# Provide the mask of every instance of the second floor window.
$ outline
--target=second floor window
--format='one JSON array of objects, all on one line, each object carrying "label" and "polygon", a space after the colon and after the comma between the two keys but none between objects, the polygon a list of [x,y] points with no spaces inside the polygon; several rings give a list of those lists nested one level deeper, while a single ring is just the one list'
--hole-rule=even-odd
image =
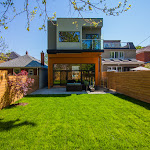
[{"label": "second floor window", "polygon": [[110,58],[114,58],[123,59],[124,57],[124,52],[110,52]]},{"label": "second floor window", "polygon": [[86,39],[99,39],[99,35],[97,34],[86,34]]},{"label": "second floor window", "polygon": [[68,32],[64,31],[66,32],[62,31],[64,32],[59,32],[59,42],[80,42],[80,32],[74,32],[76,31],[72,32]]}]

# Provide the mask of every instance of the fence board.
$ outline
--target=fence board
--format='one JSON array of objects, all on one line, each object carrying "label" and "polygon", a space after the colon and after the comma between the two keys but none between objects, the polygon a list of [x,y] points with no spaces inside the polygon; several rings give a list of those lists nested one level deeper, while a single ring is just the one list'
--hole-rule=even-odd
[{"label": "fence board", "polygon": [[150,103],[150,71],[139,71],[137,72],[103,72],[102,75],[102,79],[107,83],[107,87],[110,89],[113,89],[120,93],[124,94],[131,97]]},{"label": "fence board", "polygon": [[[1,109],[20,99],[24,96],[21,94],[20,93],[18,98],[16,94],[13,98],[11,97],[10,99],[10,95],[14,92],[11,90],[12,91],[8,91],[8,79],[14,79],[15,81],[15,76],[8,76],[8,72],[5,70],[0,70],[0,109]],[[30,90],[26,93],[29,94],[38,89],[39,87],[39,76],[33,75],[34,76],[30,76],[28,77],[34,79],[34,83]],[[25,81],[25,78],[22,78],[22,81]]]}]

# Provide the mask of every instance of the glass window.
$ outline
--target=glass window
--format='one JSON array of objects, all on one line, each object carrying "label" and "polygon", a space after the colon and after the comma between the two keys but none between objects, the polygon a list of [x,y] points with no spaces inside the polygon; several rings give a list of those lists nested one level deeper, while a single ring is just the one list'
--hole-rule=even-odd
[{"label": "glass window", "polygon": [[118,56],[118,52],[115,52],[115,58],[120,58]]},{"label": "glass window", "polygon": [[123,52],[120,52],[120,58],[121,58],[125,57],[123,56]]},{"label": "glass window", "polygon": [[115,52],[110,52],[110,58],[114,58],[115,54]]},{"label": "glass window", "polygon": [[119,58],[123,59],[124,57],[124,53],[122,52],[110,52],[110,58],[118,58],[119,60]]},{"label": "glass window", "polygon": [[117,67],[117,72],[122,72],[122,67]]},{"label": "glass window", "polygon": [[122,72],[122,67],[114,66],[108,66],[107,69],[108,72],[114,71],[117,72]]},{"label": "glass window", "polygon": [[97,34],[86,34],[86,39],[99,39],[99,35]]},{"label": "glass window", "polygon": [[53,70],[95,70],[95,64],[54,64],[53,66]]},{"label": "glass window", "polygon": [[59,32],[59,42],[80,42],[80,32]]},{"label": "glass window", "polygon": [[34,75],[34,73],[33,69],[29,69],[28,71],[28,75]]},{"label": "glass window", "polygon": [[104,43],[104,48],[109,48],[109,44],[108,43]]}]

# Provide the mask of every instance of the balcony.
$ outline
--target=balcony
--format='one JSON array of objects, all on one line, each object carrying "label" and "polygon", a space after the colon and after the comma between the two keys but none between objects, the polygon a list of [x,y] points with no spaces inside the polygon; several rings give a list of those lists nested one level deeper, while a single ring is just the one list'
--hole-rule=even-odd
[{"label": "balcony", "polygon": [[88,50],[103,50],[103,40],[99,39],[82,39],[82,49],[86,50],[90,49]]}]

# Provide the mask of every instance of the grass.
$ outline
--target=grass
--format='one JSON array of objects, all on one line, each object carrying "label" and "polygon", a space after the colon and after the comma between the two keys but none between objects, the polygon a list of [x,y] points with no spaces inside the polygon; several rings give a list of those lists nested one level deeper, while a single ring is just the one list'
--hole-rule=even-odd
[{"label": "grass", "polygon": [[35,149],[40,150],[44,149],[47,150],[107,150],[124,150],[128,149],[133,150],[150,150],[150,104],[138,101],[120,94],[116,95],[107,94],[101,95],[90,95],[86,94],[78,95],[72,94],[74,95],[47,95],[43,96],[41,95],[22,98],[19,102],[24,102],[29,104],[25,106],[9,107],[4,109],[0,111],[0,150],[31,150]]}]

